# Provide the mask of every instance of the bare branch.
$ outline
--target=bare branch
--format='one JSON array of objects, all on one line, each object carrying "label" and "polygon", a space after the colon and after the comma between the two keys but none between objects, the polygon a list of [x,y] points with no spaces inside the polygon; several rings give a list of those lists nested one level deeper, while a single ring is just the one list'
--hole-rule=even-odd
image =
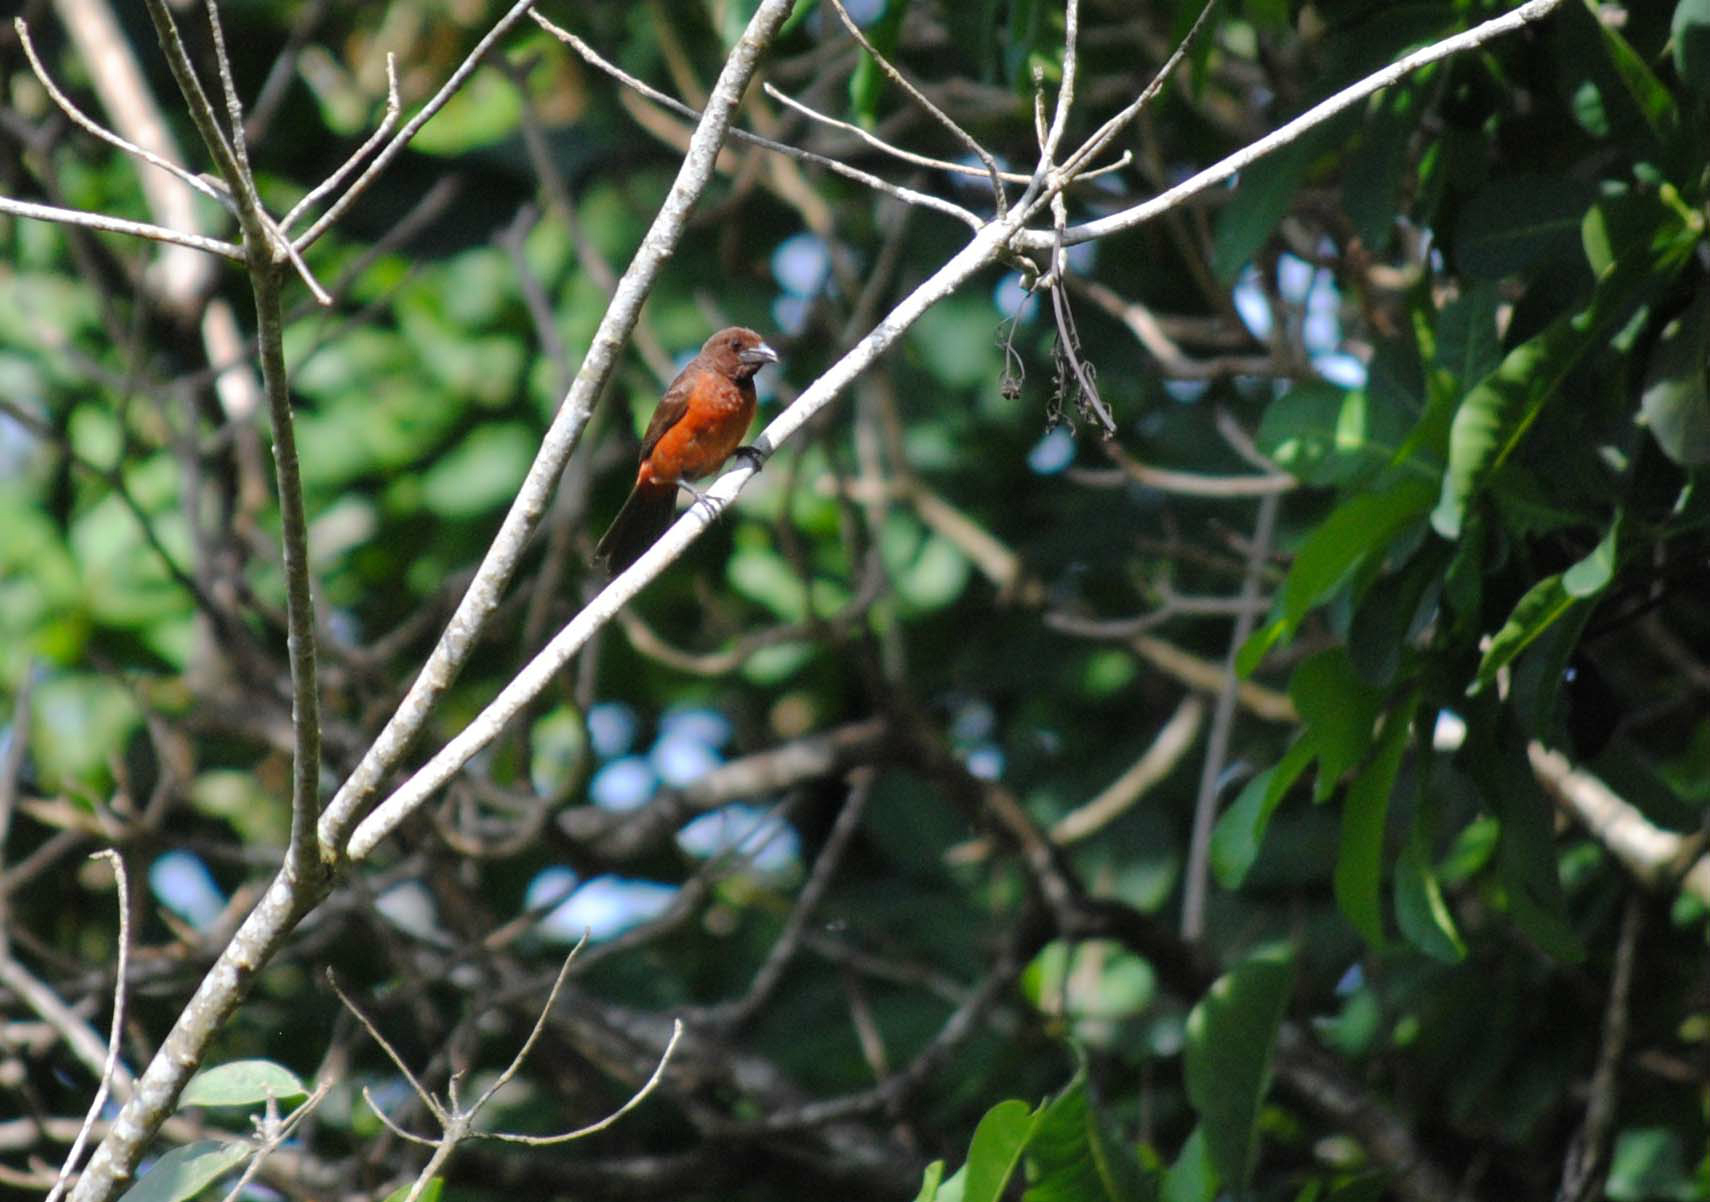
[{"label": "bare branch", "polygon": [[294,240],[293,245],[299,251],[305,250],[321,237],[404,149],[424,125],[436,115],[472,74],[489,51],[525,14],[534,0],[517,0],[480,41],[428,102],[413,116],[321,218]]},{"label": "bare branch", "polygon": [[[681,237],[691,209],[712,178],[718,152],[743,93],[758,66],[760,57],[789,12],[789,0],[765,0],[726,62],[670,193],[613,295],[583,363],[475,577],[441,639],[388,724],[327,807],[321,826],[322,843],[336,852],[387,774],[400,760],[427,719],[436,699],[451,683],[506,586],[603,389],[654,281]],[[372,840],[350,854],[359,859],[391,826],[374,827],[371,820],[363,826]],[[507,694],[519,709],[544,685],[544,680]],[[419,802],[419,798],[394,811],[400,817]],[[496,737],[502,719],[485,738]]]},{"label": "bare branch", "polygon": [[[966,208],[935,196],[895,184],[831,158],[733,127],[729,132],[734,139],[809,162],[909,204],[932,209],[957,219],[973,229],[980,228],[983,219]],[[590,64],[610,75],[641,95],[689,120],[697,120],[702,116],[691,107],[663,93],[605,60],[580,37],[559,27],[538,13],[530,13],[536,23],[574,50]]]},{"label": "bare branch", "polygon": [[1196,802],[1184,878],[1182,935],[1192,942],[1202,935],[1205,903],[1209,884],[1211,838],[1234,719],[1239,678],[1236,668],[1236,656],[1251,634],[1259,613],[1251,606],[1259,594],[1263,569],[1271,551],[1280,504],[1275,494],[1261,498],[1239,599],[1247,605],[1236,616],[1227,652],[1225,681],[1217,696]]},{"label": "bare branch", "polygon": [[[1529,0],[1521,6],[1466,31],[1415,51],[1317,104],[1282,127],[1142,204],[1066,229],[1064,243],[1072,245],[1132,229],[1180,205],[1183,201],[1228,179],[1276,149],[1289,144],[1326,121],[1422,67],[1482,45],[1550,15],[1564,0]],[[1018,250],[1043,251],[1054,245],[1051,232],[1029,230],[1015,239]],[[1068,172],[1077,159],[1098,151],[1109,141],[1103,132],[1088,141],[1063,170]],[[1125,123],[1126,110],[1111,121]],[[1137,113],[1140,100],[1128,107]]]},{"label": "bare branch", "polygon": [[152,224],[48,205],[0,197],[0,213],[69,225],[76,225],[104,232],[121,234],[208,252],[236,262],[244,262],[245,254],[241,247],[230,242],[175,230]]}]

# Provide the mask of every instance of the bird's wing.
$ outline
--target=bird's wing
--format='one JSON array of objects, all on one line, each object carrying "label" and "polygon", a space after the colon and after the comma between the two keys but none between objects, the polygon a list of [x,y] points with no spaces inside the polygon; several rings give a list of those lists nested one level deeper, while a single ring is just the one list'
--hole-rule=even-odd
[{"label": "bird's wing", "polygon": [[646,461],[660,438],[685,415],[689,407],[689,400],[705,369],[698,358],[689,363],[668,387],[654,413],[642,439],[639,460]]}]

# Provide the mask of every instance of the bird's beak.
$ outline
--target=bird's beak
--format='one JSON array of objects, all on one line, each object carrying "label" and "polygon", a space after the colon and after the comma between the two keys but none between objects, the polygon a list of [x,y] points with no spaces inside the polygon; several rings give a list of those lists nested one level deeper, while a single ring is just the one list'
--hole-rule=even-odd
[{"label": "bird's beak", "polygon": [[779,361],[779,354],[766,343],[762,342],[752,347],[739,351],[738,357],[743,364],[758,366]]}]

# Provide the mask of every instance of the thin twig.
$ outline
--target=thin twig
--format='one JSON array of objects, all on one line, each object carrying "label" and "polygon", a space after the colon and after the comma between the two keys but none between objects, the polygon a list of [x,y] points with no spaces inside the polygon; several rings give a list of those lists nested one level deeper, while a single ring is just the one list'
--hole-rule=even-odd
[{"label": "thin twig", "polygon": [[995,157],[953,119],[929,99],[903,75],[867,37],[847,11],[841,0],[828,0],[850,34],[868,54],[881,72],[964,144],[985,166],[992,185],[997,215],[1001,217],[1006,214],[1008,206],[1000,169]]},{"label": "thin twig", "polygon": [[130,924],[128,877],[122,857],[114,849],[103,849],[90,857],[110,860],[114,870],[119,906],[119,939],[111,1025],[107,1053],[94,1098],[46,1202],[58,1202],[82,1153],[95,1123],[105,1105],[117,1068],[123,1030],[126,984],[129,970]]},{"label": "thin twig", "polygon": [[385,140],[396,126],[401,113],[395,56],[388,51],[386,58],[387,88],[387,102],[381,123],[367,139],[330,175],[307,194],[281,218],[278,224],[282,231],[288,231],[305,212],[339,187],[355,168],[373,152],[375,147]]},{"label": "thin twig", "polygon": [[1584,1121],[1570,1141],[1555,1202],[1589,1202],[1599,1196],[1607,1175],[1604,1163],[1617,1106],[1620,1068],[1625,1054],[1631,1021],[1630,1000],[1638,940],[1644,924],[1646,900],[1637,888],[1628,891],[1615,951],[1596,1066],[1588,1086]]},{"label": "thin twig", "polygon": [[1239,599],[1248,606],[1237,614],[1229,643],[1224,684],[1217,696],[1195,807],[1184,882],[1182,932],[1184,939],[1195,942],[1202,934],[1209,876],[1210,843],[1233,724],[1239,678],[1235,665],[1236,656],[1249,637],[1259,616],[1251,604],[1258,596],[1263,569],[1270,553],[1280,504],[1275,494],[1261,498]]},{"label": "thin twig", "polygon": [[20,43],[37,79],[55,103],[73,123],[100,140],[167,173],[187,186],[215,201],[229,212],[235,213],[235,207],[230,195],[198,176],[148,149],[124,138],[100,125],[82,112],[56,85],[38,56],[24,19],[16,16],[13,23]]},{"label": "thin twig", "polygon": [[208,252],[235,262],[244,262],[246,256],[242,247],[227,241],[171,229],[158,225],[72,209],[0,197],[0,213],[60,224],[81,226],[103,232],[121,234]]},{"label": "thin twig", "polygon": [[[1131,229],[1181,205],[1185,200],[1236,175],[1255,162],[1422,67],[1475,48],[1547,17],[1563,4],[1563,0],[1530,0],[1517,8],[1405,56],[1317,104],[1284,125],[1179,184],[1138,205],[1066,229],[1065,244],[1074,245]],[[1063,169],[1067,173],[1076,160],[1096,154],[1149,97],[1144,95],[1110,122],[1111,132],[1095,134]],[[1018,250],[1045,251],[1054,245],[1054,235],[1047,231],[1026,231],[1013,241]]]},{"label": "thin twig", "polygon": [[294,247],[300,252],[314,244],[407,146],[421,128],[437,114],[466,81],[489,51],[528,11],[534,0],[517,0],[500,19],[493,25],[440,88],[403,127],[332,206],[307,230],[293,241]]},{"label": "thin twig", "polygon": [[[983,221],[977,214],[948,200],[895,184],[831,158],[737,128],[728,131],[734,139],[814,164],[909,204],[931,209],[955,218],[974,229],[979,228]],[[599,55],[585,40],[555,24],[536,11],[530,16],[541,27],[577,52],[583,59],[646,98],[689,120],[699,120],[701,113],[622,70]]]}]

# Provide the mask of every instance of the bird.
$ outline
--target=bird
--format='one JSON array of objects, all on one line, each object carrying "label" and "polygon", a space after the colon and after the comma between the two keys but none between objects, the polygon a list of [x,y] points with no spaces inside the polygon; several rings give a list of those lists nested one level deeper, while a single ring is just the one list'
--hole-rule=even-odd
[{"label": "bird", "polygon": [[597,546],[593,558],[614,575],[628,567],[669,528],[675,516],[676,494],[680,486],[694,491],[689,481],[716,471],[733,453],[759,454],[752,448],[739,445],[757,410],[753,377],[767,364],[778,362],[779,356],[755,330],[731,326],[712,335],[667,388],[642,438],[636,480],[628,498]]}]

